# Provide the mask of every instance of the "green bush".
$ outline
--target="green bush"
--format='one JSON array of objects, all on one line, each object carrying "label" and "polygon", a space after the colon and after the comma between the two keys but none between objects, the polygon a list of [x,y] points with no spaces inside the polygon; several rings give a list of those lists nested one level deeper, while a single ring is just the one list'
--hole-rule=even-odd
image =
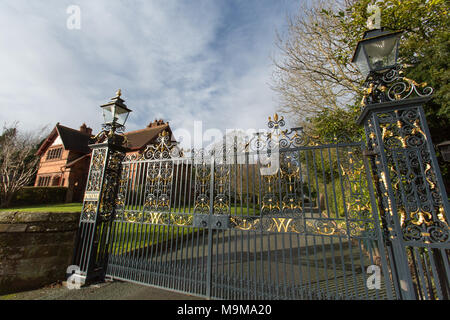
[{"label": "green bush", "polygon": [[21,206],[38,204],[59,203],[64,203],[65,201],[67,191],[68,187],[22,187],[16,194],[13,198],[11,204],[14,206]]}]

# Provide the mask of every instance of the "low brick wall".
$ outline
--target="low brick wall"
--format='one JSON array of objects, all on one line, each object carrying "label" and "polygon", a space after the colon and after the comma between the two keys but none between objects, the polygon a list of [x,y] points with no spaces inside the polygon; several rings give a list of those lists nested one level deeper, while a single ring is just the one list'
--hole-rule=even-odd
[{"label": "low brick wall", "polygon": [[0,294],[10,293],[38,288],[52,283],[58,280],[65,280],[66,269],[71,263],[75,240],[76,231],[78,227],[80,213],[9,212],[0,212]]}]

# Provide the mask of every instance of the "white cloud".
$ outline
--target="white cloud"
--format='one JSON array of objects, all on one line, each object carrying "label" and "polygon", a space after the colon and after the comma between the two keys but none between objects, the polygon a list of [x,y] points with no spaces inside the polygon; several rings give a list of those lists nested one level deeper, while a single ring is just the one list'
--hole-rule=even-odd
[{"label": "white cloud", "polygon": [[[19,121],[25,127],[34,128],[47,124],[53,125],[57,122],[76,128],[84,121],[98,131],[102,122],[99,106],[110,98],[119,87],[127,104],[133,110],[127,128],[133,130],[141,128],[156,118],[168,119],[174,129],[183,127],[191,131],[194,120],[203,120],[205,128],[241,128],[264,126],[266,118],[276,110],[275,95],[268,86],[272,69],[270,55],[274,49],[274,28],[283,28],[286,11],[295,7],[295,1],[169,1],[54,1],[33,1],[10,0],[0,2],[0,68],[2,75],[0,91],[1,122]],[[75,3],[81,7],[81,30],[67,30],[66,25],[66,7]]]}]

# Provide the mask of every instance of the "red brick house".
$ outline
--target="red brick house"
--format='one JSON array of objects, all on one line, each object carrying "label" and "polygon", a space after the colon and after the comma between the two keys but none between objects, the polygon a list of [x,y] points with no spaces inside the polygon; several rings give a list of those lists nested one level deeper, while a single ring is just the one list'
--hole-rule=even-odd
[{"label": "red brick house", "polygon": [[[57,123],[53,130],[42,144],[36,153],[40,158],[39,167],[34,186],[63,186],[68,188],[66,202],[75,202],[82,201],[86,183],[90,161],[91,151],[88,145],[94,143],[93,138],[92,129],[88,127],[84,124],[77,130],[61,125]],[[169,133],[174,141],[170,126],[162,120],[156,120],[143,129],[125,133],[126,139],[125,146],[131,150],[128,154],[138,153],[144,151],[147,145],[154,143],[159,134],[165,130]]]}]

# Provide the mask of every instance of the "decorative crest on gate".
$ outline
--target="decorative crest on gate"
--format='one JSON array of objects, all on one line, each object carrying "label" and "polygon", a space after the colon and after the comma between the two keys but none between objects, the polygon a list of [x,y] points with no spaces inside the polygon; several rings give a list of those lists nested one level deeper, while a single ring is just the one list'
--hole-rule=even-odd
[{"label": "decorative crest on gate", "polygon": [[289,129],[284,129],[286,123],[283,116],[279,116],[276,112],[272,119],[269,115],[267,125],[270,131],[263,133],[259,132],[250,144],[255,151],[259,151],[265,148],[272,150],[276,148],[288,148],[304,146],[314,144],[314,138],[307,135],[303,129],[303,127],[296,127]]},{"label": "decorative crest on gate", "polygon": [[284,128],[286,124],[284,117],[275,113],[272,119],[269,115],[267,124],[269,131],[264,133],[260,132],[256,133],[255,137],[249,143],[251,151],[271,150],[278,149],[287,149],[301,147],[317,146],[323,144],[345,143],[352,142],[352,139],[344,135],[330,137],[318,136],[305,131],[303,127]]}]

